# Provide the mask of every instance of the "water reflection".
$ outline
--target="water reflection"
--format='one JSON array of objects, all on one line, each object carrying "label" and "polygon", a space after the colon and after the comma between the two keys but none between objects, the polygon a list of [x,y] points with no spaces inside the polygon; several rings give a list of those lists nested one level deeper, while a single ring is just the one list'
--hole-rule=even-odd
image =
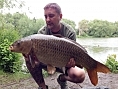
[{"label": "water reflection", "polygon": [[77,39],[77,42],[84,46],[90,55],[95,59],[101,62],[105,62],[107,58],[108,55],[112,54],[116,54],[117,56],[117,61],[118,59],[118,38],[81,38]]}]

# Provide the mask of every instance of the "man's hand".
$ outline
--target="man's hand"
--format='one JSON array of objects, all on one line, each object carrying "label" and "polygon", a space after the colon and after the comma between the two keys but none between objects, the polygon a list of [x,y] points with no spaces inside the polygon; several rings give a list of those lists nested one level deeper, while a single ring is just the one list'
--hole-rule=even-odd
[{"label": "man's hand", "polygon": [[66,64],[67,65],[65,66],[70,68],[71,67],[75,67],[75,62],[74,58],[69,59],[71,60]]}]

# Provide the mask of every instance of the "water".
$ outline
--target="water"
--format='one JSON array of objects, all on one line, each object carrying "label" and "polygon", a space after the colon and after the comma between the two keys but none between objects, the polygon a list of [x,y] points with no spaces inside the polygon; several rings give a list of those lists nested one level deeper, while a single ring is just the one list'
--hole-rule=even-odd
[{"label": "water", "polygon": [[100,62],[105,62],[107,58],[108,55],[112,54],[116,54],[117,58],[116,58],[118,62],[118,38],[78,38],[77,41],[79,43],[83,46],[85,47],[88,52],[88,54],[96,60]]}]

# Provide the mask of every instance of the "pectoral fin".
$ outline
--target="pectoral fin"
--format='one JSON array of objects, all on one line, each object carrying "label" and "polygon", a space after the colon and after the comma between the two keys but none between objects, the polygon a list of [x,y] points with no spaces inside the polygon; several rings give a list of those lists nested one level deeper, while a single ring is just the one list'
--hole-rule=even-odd
[{"label": "pectoral fin", "polygon": [[32,67],[34,68],[35,66],[35,61],[33,60],[31,55],[29,55],[29,59]]},{"label": "pectoral fin", "polygon": [[57,69],[53,66],[49,64],[47,66],[47,70],[48,74],[54,74],[56,70]]},{"label": "pectoral fin", "polygon": [[32,48],[28,56],[32,67],[34,68],[38,63],[39,65],[39,62],[33,50],[33,48]]}]

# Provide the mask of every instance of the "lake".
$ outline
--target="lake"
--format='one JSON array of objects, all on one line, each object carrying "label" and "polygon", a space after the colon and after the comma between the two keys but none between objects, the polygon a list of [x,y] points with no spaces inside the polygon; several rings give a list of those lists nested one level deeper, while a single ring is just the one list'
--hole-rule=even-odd
[{"label": "lake", "polygon": [[88,54],[96,60],[100,62],[105,62],[107,58],[108,55],[112,54],[116,54],[117,58],[116,58],[118,61],[118,38],[77,38],[77,42],[83,46],[85,47],[85,48],[88,52]]}]

